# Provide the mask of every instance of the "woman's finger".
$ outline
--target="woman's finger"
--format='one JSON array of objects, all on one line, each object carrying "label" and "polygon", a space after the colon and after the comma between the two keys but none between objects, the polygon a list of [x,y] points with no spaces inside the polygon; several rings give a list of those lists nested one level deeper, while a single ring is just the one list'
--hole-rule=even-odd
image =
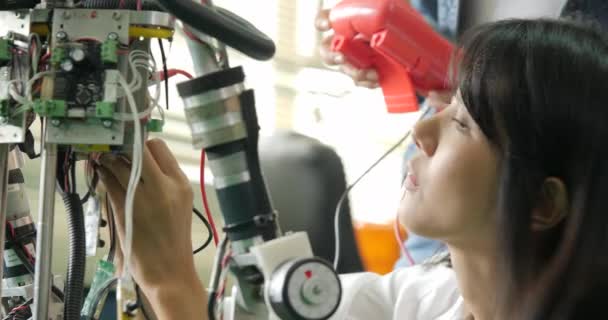
[{"label": "woman's finger", "polygon": [[365,74],[364,70],[359,69],[347,63],[344,64],[340,66],[340,70],[345,74],[352,78],[354,82],[365,81],[364,74]]},{"label": "woman's finger", "polygon": [[153,139],[146,142],[147,149],[149,149],[151,156],[154,158],[160,169],[165,175],[176,178],[181,178],[186,179],[185,175],[181,169],[178,162],[164,141],[159,139]]},{"label": "woman's finger", "polygon": [[130,177],[131,169],[131,165],[124,159],[115,155],[111,154],[105,154],[100,157],[99,161],[100,165],[108,171],[120,185],[123,189],[127,189]]},{"label": "woman's finger", "polygon": [[323,62],[324,63],[329,66],[334,66],[342,64],[345,62],[344,58],[342,54],[338,52],[331,51],[331,44],[333,40],[333,33],[331,33],[323,36],[321,43],[320,55]]},{"label": "woman's finger", "polygon": [[368,81],[356,81],[355,83],[357,86],[371,89],[375,89],[379,87],[379,86],[378,82]]},{"label": "woman's finger", "polygon": [[147,143],[145,144],[143,155],[143,164],[142,168],[141,179],[147,183],[144,183],[145,186],[151,186],[156,189],[161,182],[164,175],[161,165],[157,161],[155,157],[149,148]]},{"label": "woman's finger", "polygon": [[329,18],[330,9],[324,9],[320,11],[319,11],[315,19],[315,26],[318,30],[322,32],[331,30],[331,24]]}]

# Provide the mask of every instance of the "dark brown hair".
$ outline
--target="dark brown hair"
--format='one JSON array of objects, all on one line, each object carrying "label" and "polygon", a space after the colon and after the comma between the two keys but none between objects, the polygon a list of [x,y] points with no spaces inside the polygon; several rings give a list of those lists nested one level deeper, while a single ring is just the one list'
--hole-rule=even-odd
[{"label": "dark brown hair", "polygon": [[[545,20],[507,20],[481,26],[465,37],[458,65],[458,86],[468,111],[501,155],[501,171],[498,218],[500,270],[499,315],[507,319],[593,319],[605,312],[604,296],[608,291],[608,39],[599,30],[565,21]],[[541,196],[541,186],[547,177],[559,177],[567,186],[569,205],[568,217],[558,226],[544,232],[532,232],[531,214]]]}]

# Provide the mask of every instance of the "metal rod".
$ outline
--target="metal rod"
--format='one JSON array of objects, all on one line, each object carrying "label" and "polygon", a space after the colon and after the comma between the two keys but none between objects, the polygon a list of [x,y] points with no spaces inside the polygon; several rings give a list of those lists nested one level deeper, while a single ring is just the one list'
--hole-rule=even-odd
[{"label": "metal rod", "polygon": [[[10,149],[10,144],[0,144],[0,224],[0,279],[3,279],[4,252],[5,232],[5,224],[7,212],[8,184],[8,176],[9,170],[8,165],[8,161]],[[2,295],[2,286],[0,286],[0,298]]]},{"label": "metal rod", "polygon": [[51,268],[54,215],[56,176],[57,154],[57,145],[45,143],[42,153],[42,167],[39,200],[39,210],[37,226],[36,261],[35,270],[34,299],[35,307],[33,320],[47,320],[49,308],[52,282]]}]

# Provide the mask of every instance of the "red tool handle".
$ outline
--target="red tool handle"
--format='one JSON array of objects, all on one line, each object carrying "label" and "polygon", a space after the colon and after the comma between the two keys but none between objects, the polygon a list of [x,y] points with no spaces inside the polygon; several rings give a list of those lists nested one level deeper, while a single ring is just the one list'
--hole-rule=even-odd
[{"label": "red tool handle", "polygon": [[330,20],[335,33],[331,50],[343,53],[348,62],[360,69],[375,68],[379,75],[379,82],[384,94],[388,110],[392,113],[410,112],[418,110],[416,91],[423,93],[432,90],[448,90],[448,70],[453,50],[453,46],[431,28],[421,15],[402,0],[344,0],[330,11]]}]

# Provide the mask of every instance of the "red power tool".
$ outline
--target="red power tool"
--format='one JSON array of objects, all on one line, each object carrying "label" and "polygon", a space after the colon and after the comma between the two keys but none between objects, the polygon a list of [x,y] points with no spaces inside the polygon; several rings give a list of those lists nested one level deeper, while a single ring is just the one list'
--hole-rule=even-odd
[{"label": "red power tool", "polygon": [[423,94],[431,90],[448,90],[448,70],[454,47],[451,43],[435,32],[419,13],[414,10],[405,0],[343,0],[330,11],[330,21],[335,33],[331,50],[342,53],[348,62],[360,69],[375,68],[379,75],[379,83],[382,88],[389,113],[398,113],[418,111],[417,91]]}]

